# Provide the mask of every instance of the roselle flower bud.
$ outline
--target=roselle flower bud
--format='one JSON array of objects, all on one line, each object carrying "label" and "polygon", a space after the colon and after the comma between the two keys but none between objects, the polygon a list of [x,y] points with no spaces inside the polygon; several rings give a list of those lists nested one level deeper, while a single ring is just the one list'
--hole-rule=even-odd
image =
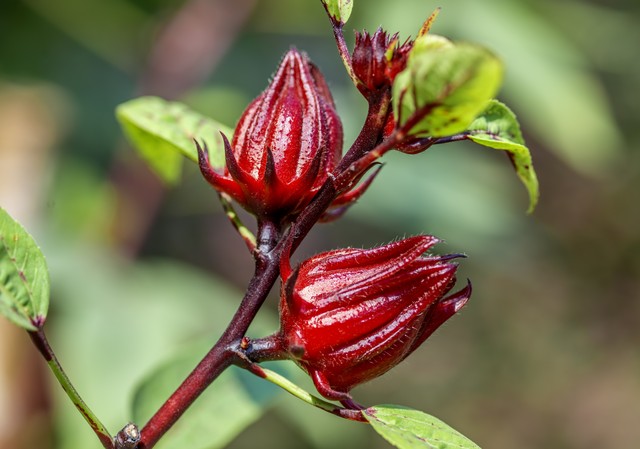
[{"label": "roselle flower bud", "polygon": [[417,236],[369,250],[357,249],[345,249],[326,252],[305,260],[284,282],[280,304],[281,326],[278,336],[282,345],[294,360],[310,374],[319,392],[329,399],[347,399],[349,391],[355,386],[379,376],[395,366],[411,353],[444,322],[464,306],[471,294],[470,284],[459,292],[445,297],[454,284],[457,265],[450,261],[457,256],[424,256],[424,252],[439,241],[433,236]]},{"label": "roselle flower bud", "polygon": [[216,189],[229,195],[246,209],[260,218],[281,221],[297,213],[309,203],[340,159],[343,139],[343,130],[327,85],[322,75],[305,54],[292,49],[284,57],[269,86],[245,110],[238,123],[231,143],[225,138],[225,150],[226,166],[223,172],[218,172],[209,164],[207,151],[199,149],[201,171],[209,183]]},{"label": "roselle flower bud", "polygon": [[377,91],[384,88],[390,88],[397,74],[403,70],[406,66],[408,55],[413,45],[413,41],[408,40],[402,45],[398,45],[398,34],[389,36],[383,29],[379,28],[372,36],[365,31],[356,33],[355,45],[352,57],[352,65],[354,73],[359,81],[358,88],[367,99]]}]

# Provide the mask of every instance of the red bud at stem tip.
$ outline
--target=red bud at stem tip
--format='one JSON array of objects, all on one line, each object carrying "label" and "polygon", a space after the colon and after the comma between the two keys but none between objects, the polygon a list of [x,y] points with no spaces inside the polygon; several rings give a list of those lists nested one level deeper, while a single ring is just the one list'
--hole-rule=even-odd
[{"label": "red bud at stem tip", "polygon": [[422,254],[439,241],[431,236],[417,236],[372,249],[345,249],[326,252],[306,260],[283,283],[280,307],[281,323],[279,337],[295,361],[310,374],[319,392],[326,398],[344,400],[353,387],[381,375],[403,360],[443,323],[465,305],[471,294],[470,284],[459,292],[445,297],[455,283],[456,264],[450,262],[451,257],[428,256]]},{"label": "red bud at stem tip", "polygon": [[397,74],[403,70],[406,66],[408,55],[413,46],[413,41],[409,40],[400,45],[397,33],[390,37],[384,29],[379,28],[372,36],[365,31],[356,33],[352,62],[354,73],[359,82],[358,89],[367,99],[374,95],[376,91],[386,88],[390,88]]},{"label": "red bud at stem tip", "polygon": [[278,222],[285,221],[299,212],[309,203],[340,160],[343,138],[343,130],[329,90],[323,77],[305,54],[292,49],[284,57],[269,86],[248,107],[240,118],[231,143],[225,138],[226,167],[220,173],[213,169],[206,158],[200,157],[201,171],[209,183],[218,190],[228,194],[249,211],[260,218]]}]

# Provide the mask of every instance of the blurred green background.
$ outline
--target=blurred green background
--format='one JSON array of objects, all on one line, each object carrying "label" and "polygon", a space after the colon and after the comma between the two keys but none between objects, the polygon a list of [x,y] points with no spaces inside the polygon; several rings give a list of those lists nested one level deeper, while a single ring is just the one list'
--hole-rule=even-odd
[{"label": "blurred green background", "polygon": [[[432,32],[484,44],[501,56],[508,70],[500,97],[518,114],[541,181],[541,204],[532,216],[526,216],[527,196],[503,154],[465,142],[436,147],[418,156],[393,154],[369,192],[338,223],[316,227],[297,257],[346,245],[371,246],[416,233],[432,233],[444,240],[438,252],[467,252],[459,277],[472,279],[475,289],[471,303],[403,364],[381,378],[355,390],[356,399],[366,404],[397,403],[427,411],[458,429],[484,448],[631,449],[640,441],[640,159],[640,57],[640,3],[630,0],[463,0],[441,3],[423,0],[359,1],[346,28],[350,44],[355,29],[400,31],[401,39],[414,35],[435,6],[444,6]],[[180,187],[166,190],[125,144],[113,112],[117,104],[144,93],[182,101],[232,127],[247,103],[265,87],[282,54],[292,45],[309,53],[328,79],[344,123],[347,143],[357,134],[366,106],[344,73],[320,1],[287,0],[20,0],[1,0],[0,5],[0,204],[27,227],[41,244],[52,271],[53,301],[47,328],[59,356],[76,386],[109,428],[115,431],[128,422],[133,388],[155,367],[193,338],[213,339],[230,315],[251,273],[250,257],[221,212],[215,195],[190,163]],[[0,324],[0,447],[19,449],[75,449],[99,446],[60,391],[22,332],[1,319]],[[363,425],[342,421],[283,396],[228,446],[274,448],[385,448],[389,445]],[[265,329],[275,329],[276,293],[263,314]]]}]

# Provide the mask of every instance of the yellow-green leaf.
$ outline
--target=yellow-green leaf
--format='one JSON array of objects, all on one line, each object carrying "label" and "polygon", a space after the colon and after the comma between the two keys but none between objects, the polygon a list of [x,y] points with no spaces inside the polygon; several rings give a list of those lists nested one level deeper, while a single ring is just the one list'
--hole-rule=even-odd
[{"label": "yellow-green leaf", "polygon": [[49,302],[50,288],[49,274],[45,259],[35,241],[18,222],[13,219],[4,209],[0,208],[0,313],[16,324],[33,332],[43,325],[47,315]]},{"label": "yellow-green leaf", "polygon": [[393,87],[394,112],[401,127],[409,122],[414,124],[407,131],[410,135],[425,137],[441,137],[456,134],[465,130],[495,95],[501,84],[503,69],[501,61],[485,48],[468,44],[460,44],[452,45],[443,38],[426,35],[420,39],[410,54],[407,66],[395,79]]},{"label": "yellow-green leaf", "polygon": [[348,20],[351,14],[352,9],[353,5],[353,0],[322,0],[330,16],[333,21],[341,24],[345,24]]},{"label": "yellow-green leaf", "polygon": [[374,430],[382,436],[390,443],[399,449],[481,449],[477,445],[460,433],[436,418],[420,411],[393,405],[379,405],[365,409],[362,413],[372,426]]},{"label": "yellow-green leaf", "polygon": [[184,104],[177,102],[170,102],[160,98],[147,96],[128,101],[118,106],[116,110],[116,115],[126,135],[139,154],[162,180],[171,185],[179,182],[184,156],[196,163],[198,159],[194,139],[206,142],[209,150],[210,161],[214,167],[224,167],[224,149],[220,131],[224,132],[230,139],[232,130],[194,111]]},{"label": "yellow-green leaf", "polygon": [[525,185],[529,194],[530,201],[528,212],[532,213],[537,203],[539,195],[539,187],[530,152],[524,142],[516,116],[506,105],[496,100],[492,100],[487,108],[474,120],[466,131],[467,138],[481,145],[507,152],[519,177]]}]

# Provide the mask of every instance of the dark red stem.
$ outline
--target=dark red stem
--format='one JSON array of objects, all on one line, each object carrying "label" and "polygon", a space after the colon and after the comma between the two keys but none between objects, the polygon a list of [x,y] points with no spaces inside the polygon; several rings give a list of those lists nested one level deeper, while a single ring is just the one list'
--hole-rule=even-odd
[{"label": "dark red stem", "polygon": [[284,343],[278,333],[266,337],[250,340],[245,350],[245,355],[250,362],[257,364],[265,361],[286,360],[289,356]]},{"label": "dark red stem", "polygon": [[245,295],[238,309],[221,337],[203,359],[142,429],[138,449],[151,449],[158,441],[200,395],[225,369],[234,364],[242,364],[241,353],[241,342],[247,330],[279,275],[279,257],[275,256],[273,248],[279,236],[279,227],[273,223],[264,222],[259,225],[258,236],[258,250],[256,254],[256,268]]},{"label": "dark red stem", "polygon": [[284,236],[281,235],[281,226],[268,221],[261,221],[258,229],[255,272],[250,282],[245,295],[235,315],[219,340],[178,388],[142,429],[139,449],[151,449],[164,434],[211,383],[227,368],[232,365],[246,366],[247,360],[244,355],[243,340],[247,330],[279,276],[280,260],[286,252],[293,251],[318,220],[338,194],[334,181],[337,176],[345,179],[352,164],[379,147],[385,150],[392,147],[396,142],[395,136],[382,142],[382,130],[389,111],[390,101],[390,92],[385,90],[375,102],[370,102],[369,111],[361,132],[333,174],[320,190],[314,199],[293,222]]},{"label": "dark red stem", "polygon": [[346,170],[351,164],[375,148],[381,142],[383,129],[390,110],[391,102],[391,93],[389,89],[385,89],[380,92],[378,96],[370,100],[367,116],[359,134],[349,150],[344,156],[335,170],[333,174],[339,174]]}]

